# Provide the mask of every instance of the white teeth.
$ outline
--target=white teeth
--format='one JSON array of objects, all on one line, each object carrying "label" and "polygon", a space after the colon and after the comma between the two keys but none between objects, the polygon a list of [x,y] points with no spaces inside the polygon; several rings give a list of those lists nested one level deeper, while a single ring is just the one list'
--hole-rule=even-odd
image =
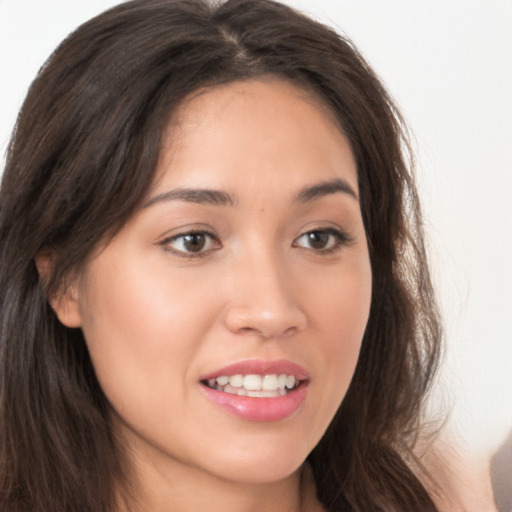
[{"label": "white teeth", "polygon": [[286,381],[286,388],[291,389],[293,389],[295,386],[296,380],[294,376],[287,376]]},{"label": "white teeth", "polygon": [[243,387],[249,391],[260,391],[262,388],[262,377],[259,375],[246,375],[243,380]]},{"label": "white teeth", "polygon": [[267,391],[276,391],[278,388],[278,376],[274,374],[275,375],[266,375],[263,377],[262,386],[262,390]]},{"label": "white teeth", "polygon": [[229,382],[231,386],[236,387],[242,387],[243,385],[243,380],[244,380],[242,375],[236,375],[229,377]]},{"label": "white teeth", "polygon": [[263,397],[267,397],[284,396],[290,390],[294,389],[300,381],[292,375],[281,374],[279,375],[275,374],[259,375],[255,374],[245,375],[238,374],[231,376],[220,376],[214,379],[208,379],[207,384],[212,388],[221,391],[242,396]]}]

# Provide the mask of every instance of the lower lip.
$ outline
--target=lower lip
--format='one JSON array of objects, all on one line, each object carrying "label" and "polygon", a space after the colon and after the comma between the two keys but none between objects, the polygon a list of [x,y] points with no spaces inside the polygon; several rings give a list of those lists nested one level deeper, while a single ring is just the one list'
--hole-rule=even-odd
[{"label": "lower lip", "polygon": [[267,398],[241,396],[225,392],[215,390],[201,383],[201,389],[208,399],[228,412],[246,420],[264,422],[271,422],[283,420],[291,416],[300,409],[306,397],[307,383],[303,382],[299,387],[283,396]]}]

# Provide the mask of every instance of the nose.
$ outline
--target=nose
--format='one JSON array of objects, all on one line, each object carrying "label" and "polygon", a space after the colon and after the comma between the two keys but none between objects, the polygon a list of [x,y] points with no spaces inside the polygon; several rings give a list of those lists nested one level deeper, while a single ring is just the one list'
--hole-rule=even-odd
[{"label": "nose", "polygon": [[237,334],[249,334],[265,339],[285,337],[304,330],[307,324],[307,317],[304,310],[297,301],[298,292],[296,278],[293,273],[278,262],[276,257],[252,258],[252,264],[246,261],[238,263],[230,274],[231,295],[225,316],[225,325],[231,331]]}]

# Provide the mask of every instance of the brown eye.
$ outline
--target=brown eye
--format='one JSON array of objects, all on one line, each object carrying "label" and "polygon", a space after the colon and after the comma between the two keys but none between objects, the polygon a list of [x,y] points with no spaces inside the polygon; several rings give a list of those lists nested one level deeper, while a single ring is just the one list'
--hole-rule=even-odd
[{"label": "brown eye", "polygon": [[192,234],[184,235],[182,238],[182,244],[185,250],[189,252],[199,252],[204,249],[207,241],[205,234],[201,233],[194,233]]},{"label": "brown eye", "polygon": [[294,241],[293,246],[308,249],[319,252],[328,253],[339,249],[348,242],[350,241],[350,237],[345,233],[340,230],[330,228],[328,229],[321,229],[309,231],[301,235]]},{"label": "brown eye", "polygon": [[221,245],[217,238],[208,232],[198,231],[196,232],[188,232],[176,235],[163,241],[161,244],[165,249],[181,257],[190,257],[206,255],[211,250],[219,249]]},{"label": "brown eye", "polygon": [[324,249],[328,246],[331,240],[332,236],[330,233],[317,231],[313,231],[306,234],[304,236],[306,240],[307,244],[310,248],[319,250]]}]

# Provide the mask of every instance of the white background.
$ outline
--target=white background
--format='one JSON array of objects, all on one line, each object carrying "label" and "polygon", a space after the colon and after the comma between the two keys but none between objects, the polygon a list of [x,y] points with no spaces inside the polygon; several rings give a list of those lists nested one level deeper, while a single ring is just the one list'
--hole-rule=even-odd
[{"label": "white background", "polygon": [[[478,454],[492,454],[512,427],[512,103],[512,0],[286,0],[292,5],[335,27],[351,37],[382,78],[401,107],[414,133],[418,160],[418,180],[424,207],[435,280],[445,317],[447,352],[437,398],[453,405],[451,426],[469,448]],[[57,44],[82,21],[119,2],[115,0],[0,0],[0,151],[3,157],[11,128],[28,86],[38,69]]]}]

